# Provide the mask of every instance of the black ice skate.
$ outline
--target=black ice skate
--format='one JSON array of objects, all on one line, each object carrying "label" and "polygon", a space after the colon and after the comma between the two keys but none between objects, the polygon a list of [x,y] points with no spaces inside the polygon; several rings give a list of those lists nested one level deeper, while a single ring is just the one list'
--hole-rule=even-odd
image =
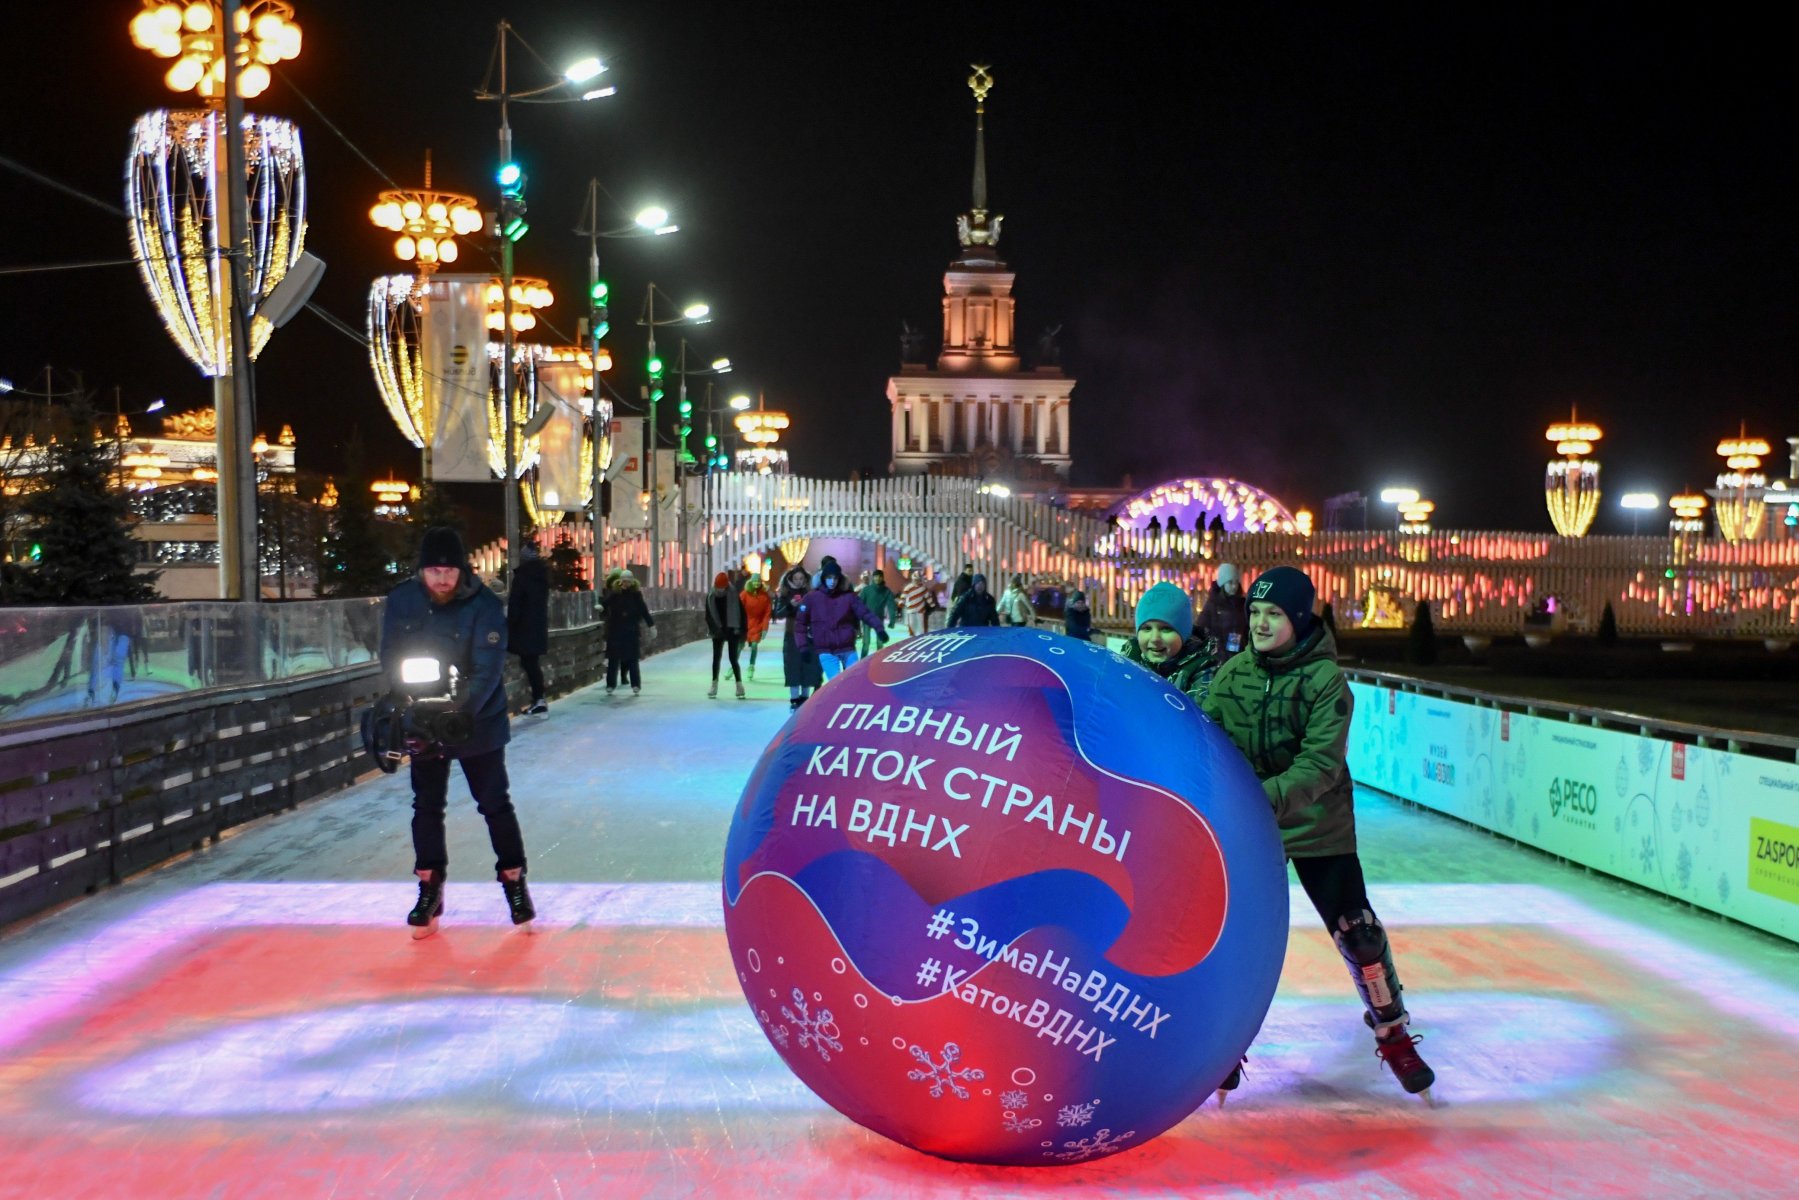
[{"label": "black ice skate", "polygon": [[431,937],[437,930],[438,921],[445,909],[443,895],[446,873],[440,869],[427,872],[419,872],[419,894],[417,902],[407,917],[407,922],[412,928],[412,937],[416,940]]},{"label": "black ice skate", "polygon": [[1421,1094],[1428,1104],[1430,1100],[1429,1090],[1435,1081],[1434,1071],[1422,1059],[1414,1047],[1421,1037],[1410,1033],[1404,1024],[1395,1024],[1376,1031],[1376,1054],[1393,1073],[1408,1094]]},{"label": "black ice skate", "polygon": [[1220,1108],[1224,1107],[1229,1094],[1239,1087],[1244,1075],[1244,1066],[1248,1060],[1246,1054],[1218,1086],[1216,1090],[1217,1104]]},{"label": "black ice skate", "polygon": [[525,932],[530,932],[530,926],[536,914],[522,871],[516,878],[500,877],[500,881],[513,925],[522,927]]}]

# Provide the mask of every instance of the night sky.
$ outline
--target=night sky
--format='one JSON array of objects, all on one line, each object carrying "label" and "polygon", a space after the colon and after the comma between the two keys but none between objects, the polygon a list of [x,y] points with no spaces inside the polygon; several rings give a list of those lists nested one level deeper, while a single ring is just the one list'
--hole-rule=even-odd
[{"label": "night sky", "polygon": [[[617,198],[616,225],[651,200],[669,207],[684,230],[674,238],[603,243],[603,272],[613,284],[614,386],[635,398],[643,352],[634,318],[649,279],[679,300],[705,299],[718,319],[693,332],[690,355],[734,359],[728,390],[761,391],[795,418],[788,444],[802,474],[884,473],[890,440],[884,381],[896,370],[902,318],[937,337],[942,272],[956,251],[953,216],[968,207],[973,137],[968,63],[993,64],[987,146],[992,207],[1006,216],[1000,251],[1017,275],[1020,342],[1029,356],[1043,327],[1060,323],[1063,367],[1078,379],[1073,414],[1076,485],[1148,484],[1185,472],[1231,473],[1315,510],[1329,494],[1410,482],[1437,501],[1437,526],[1549,529],[1541,498],[1545,425],[1575,405],[1607,430],[1600,450],[1608,492],[1703,485],[1719,468],[1712,446],[1742,421],[1775,443],[1774,470],[1785,474],[1785,436],[1799,434],[1792,105],[1784,35],[1751,8],[1638,11],[1638,6],[1206,6],[1152,19],[1136,6],[910,5],[514,2],[510,11],[459,0],[295,0],[306,46],[288,76],[359,148],[404,186],[420,185],[424,149],[434,150],[437,185],[477,193],[492,208],[498,111],[476,100],[502,14],[550,64],[599,53],[619,94],[590,104],[513,108],[516,154],[529,171],[530,221],[518,269],[550,277],[559,297],[548,318],[571,337],[585,304],[586,246],[572,232],[593,175]],[[133,0],[28,5],[10,15],[0,153],[116,205],[130,124],[140,110],[176,103],[160,81],[167,64],[129,44]],[[26,386],[48,361],[139,407],[161,395],[176,409],[210,403],[210,389],[167,338],[130,266],[0,279],[0,374]],[[377,468],[415,475],[417,460],[381,408],[363,350],[307,313],[277,333],[258,365],[263,430],[294,424],[303,467],[337,469],[348,430],[359,427]],[[295,118],[306,140],[312,250],[329,264],[316,301],[360,330],[369,278],[397,267],[366,213],[384,183],[280,76],[253,108]],[[126,256],[120,219],[0,168],[0,267]],[[554,76],[514,43],[514,88]],[[1598,531],[1628,532],[1629,518],[1609,501]]]}]

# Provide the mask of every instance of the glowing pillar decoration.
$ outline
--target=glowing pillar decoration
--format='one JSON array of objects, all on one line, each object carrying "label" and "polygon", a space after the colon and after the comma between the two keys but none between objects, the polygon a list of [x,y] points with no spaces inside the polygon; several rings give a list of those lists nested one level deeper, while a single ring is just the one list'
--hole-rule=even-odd
[{"label": "glowing pillar decoration", "polygon": [[1588,532],[1598,512],[1601,500],[1599,481],[1600,463],[1590,458],[1594,443],[1604,435],[1598,426],[1580,422],[1572,411],[1569,422],[1552,424],[1546,431],[1546,437],[1562,457],[1547,464],[1544,489],[1546,504],[1554,527],[1559,535],[1570,537],[1582,537]]},{"label": "glowing pillar decoration", "polygon": [[787,472],[789,468],[787,451],[776,447],[781,432],[790,426],[787,413],[759,408],[736,415],[734,422],[742,440],[750,444],[749,448],[737,451],[736,462],[738,469],[766,474]]},{"label": "glowing pillar decoration", "polygon": [[1740,427],[1738,437],[1720,441],[1716,451],[1725,461],[1726,471],[1716,476],[1716,485],[1711,494],[1715,500],[1713,510],[1721,536],[1729,543],[1753,541],[1761,537],[1765,527],[1767,476],[1760,470],[1763,458],[1772,451],[1767,440],[1747,436],[1745,427]]},{"label": "glowing pillar decoration", "polygon": [[[125,180],[132,252],[149,293],[175,343],[207,377],[230,374],[227,260],[220,254],[224,149],[219,136],[225,115],[211,110],[155,111],[140,117],[135,126]],[[243,127],[249,222],[248,268],[250,291],[244,306],[250,321],[250,355],[254,359],[266,344],[274,327],[256,311],[303,252],[306,229],[306,198],[303,156],[298,128],[280,118],[245,115]]]}]

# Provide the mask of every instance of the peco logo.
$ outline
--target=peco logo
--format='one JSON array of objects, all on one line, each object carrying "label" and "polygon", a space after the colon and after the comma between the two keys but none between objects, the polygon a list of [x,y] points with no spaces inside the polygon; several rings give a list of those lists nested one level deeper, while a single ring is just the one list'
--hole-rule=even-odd
[{"label": "peco logo", "polygon": [[1596,787],[1572,777],[1563,777],[1552,782],[1549,792],[1549,804],[1552,817],[1561,817],[1566,813],[1566,819],[1593,829],[1598,805],[1598,795]]}]

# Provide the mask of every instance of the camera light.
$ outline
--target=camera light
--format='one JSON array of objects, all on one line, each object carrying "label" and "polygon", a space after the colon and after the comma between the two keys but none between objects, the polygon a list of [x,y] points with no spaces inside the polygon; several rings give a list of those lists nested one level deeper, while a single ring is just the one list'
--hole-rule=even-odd
[{"label": "camera light", "polygon": [[402,683],[411,684],[439,683],[442,678],[442,665],[437,659],[426,657],[404,658],[400,665],[400,678]]}]

